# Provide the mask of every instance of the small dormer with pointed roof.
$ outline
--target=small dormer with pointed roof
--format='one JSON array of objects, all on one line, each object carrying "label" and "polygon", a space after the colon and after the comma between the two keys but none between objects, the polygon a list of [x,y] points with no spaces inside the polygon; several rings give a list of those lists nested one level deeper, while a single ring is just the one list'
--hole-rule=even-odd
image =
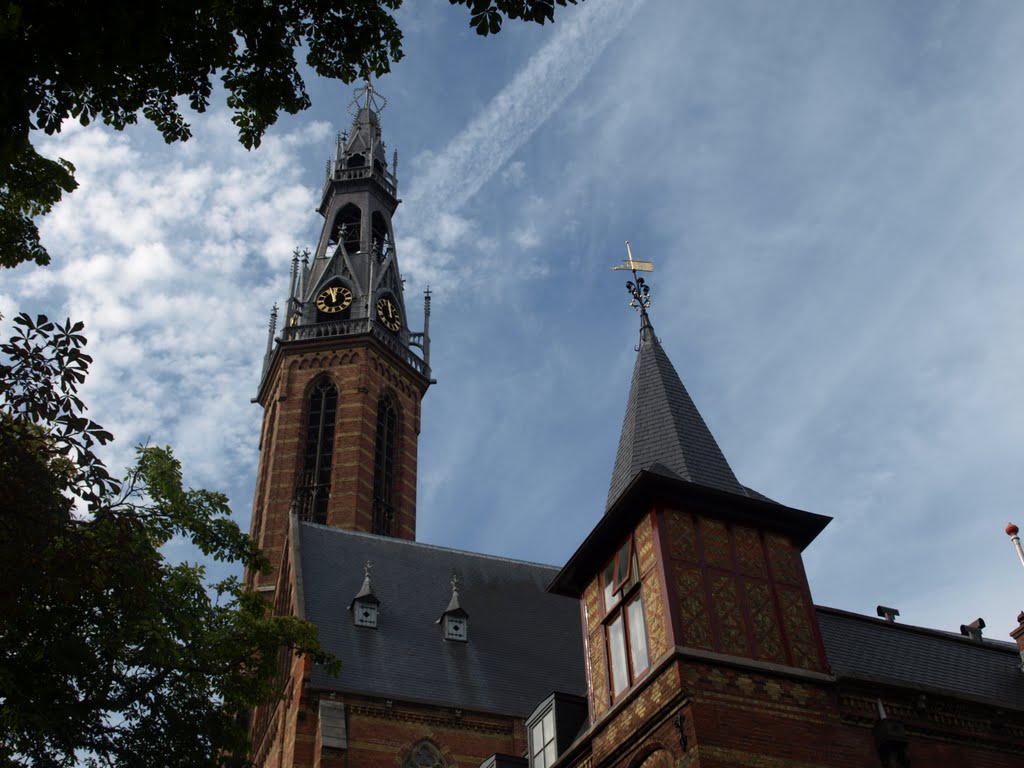
[{"label": "small dormer with pointed roof", "polygon": [[464,642],[468,641],[468,613],[461,607],[458,589],[458,577],[453,572],[452,579],[452,594],[448,606],[438,619],[436,623],[443,625],[444,638],[448,640]]},{"label": "small dormer with pointed roof", "polygon": [[361,588],[347,608],[353,613],[353,622],[355,626],[377,629],[378,621],[380,601],[373,592],[371,585],[370,573],[372,566],[368,561],[364,568],[364,580]]}]

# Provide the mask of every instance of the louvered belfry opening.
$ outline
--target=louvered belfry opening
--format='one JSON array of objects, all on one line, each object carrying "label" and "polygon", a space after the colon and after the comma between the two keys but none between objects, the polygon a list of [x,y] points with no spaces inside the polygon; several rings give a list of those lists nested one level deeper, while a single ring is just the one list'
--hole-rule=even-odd
[{"label": "louvered belfry opening", "polygon": [[395,443],[397,427],[397,410],[390,396],[385,394],[378,402],[374,482],[374,508],[373,533],[391,537],[394,522],[393,491]]},{"label": "louvered belfry opening", "polygon": [[300,519],[320,524],[327,524],[327,508],[331,487],[330,482],[338,396],[337,388],[325,377],[315,384],[309,396],[307,424],[305,439],[303,469],[296,495]]}]

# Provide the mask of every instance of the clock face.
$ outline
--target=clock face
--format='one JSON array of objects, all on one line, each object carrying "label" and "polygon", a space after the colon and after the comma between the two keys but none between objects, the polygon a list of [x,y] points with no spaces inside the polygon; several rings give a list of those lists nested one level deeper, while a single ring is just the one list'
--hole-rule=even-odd
[{"label": "clock face", "polygon": [[351,290],[344,286],[331,286],[320,292],[316,299],[316,305],[319,310],[325,313],[337,313],[343,311],[351,304],[353,297]]},{"label": "clock face", "polygon": [[397,332],[401,326],[401,317],[398,308],[392,300],[388,297],[383,297],[377,300],[376,307],[378,320],[389,330],[393,332]]}]

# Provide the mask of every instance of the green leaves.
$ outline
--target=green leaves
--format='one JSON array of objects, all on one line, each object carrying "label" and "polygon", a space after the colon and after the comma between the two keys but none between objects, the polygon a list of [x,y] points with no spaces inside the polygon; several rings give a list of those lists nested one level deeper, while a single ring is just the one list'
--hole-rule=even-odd
[{"label": "green leaves", "polygon": [[225,495],[183,487],[182,468],[169,448],[140,446],[123,483],[111,478],[92,448],[113,438],[86,416],[76,388],[85,380],[89,364],[82,324],[20,314],[14,320],[14,336],[0,347],[0,585],[0,760],[1,765],[24,766],[244,765],[248,736],[234,714],[276,700],[280,693],[279,655],[301,654],[336,671],[339,663],[320,650],[315,627],[294,617],[276,615],[260,594],[244,592],[235,578],[209,584],[203,565],[169,562],[160,548],[174,536],[190,542],[208,557],[260,569],[267,560],[232,520]]},{"label": "green leaves", "polygon": [[555,5],[564,6],[571,4],[576,5],[578,0],[449,0],[450,4],[468,6],[471,15],[470,24],[481,36],[499,33],[504,17],[515,20],[523,20],[541,24],[549,21],[553,22]]},{"label": "green leaves", "polygon": [[[403,0],[235,0],[141,3],[116,0],[84,6],[64,0],[11,0],[0,14],[0,102],[5,106],[0,119],[0,266],[12,267],[29,260],[45,266],[50,258],[40,242],[34,217],[45,215],[62,196],[77,186],[70,163],[39,157],[29,143],[32,130],[55,134],[69,118],[86,125],[98,120],[119,130],[137,122],[140,113],[158,129],[168,143],[188,140],[192,131],[178,105],[183,102],[200,114],[208,107],[215,75],[222,80],[241,144],[254,149],[281,113],[296,114],[311,104],[295,55],[304,49],[307,63],[319,75],[348,83],[367,76],[382,77],[402,56],[402,34],[392,14]],[[449,0],[470,10],[470,24],[480,35],[497,34],[505,17],[540,23],[553,20],[555,5],[575,4],[578,0]]]}]

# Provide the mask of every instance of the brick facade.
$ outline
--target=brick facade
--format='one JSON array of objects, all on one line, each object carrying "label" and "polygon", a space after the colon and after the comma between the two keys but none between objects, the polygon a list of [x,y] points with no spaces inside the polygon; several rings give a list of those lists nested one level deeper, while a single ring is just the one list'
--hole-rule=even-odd
[{"label": "brick facade", "polygon": [[[356,336],[278,346],[258,400],[264,408],[260,458],[250,531],[275,567],[281,560],[290,511],[303,462],[308,393],[325,376],[339,391],[327,525],[371,532],[373,519],[374,462],[378,400],[388,393],[398,408],[393,495],[395,514],[392,535],[415,540],[416,518],[416,478],[421,399],[429,383],[368,336]],[[249,575],[252,586],[273,586],[276,575]]]}]

